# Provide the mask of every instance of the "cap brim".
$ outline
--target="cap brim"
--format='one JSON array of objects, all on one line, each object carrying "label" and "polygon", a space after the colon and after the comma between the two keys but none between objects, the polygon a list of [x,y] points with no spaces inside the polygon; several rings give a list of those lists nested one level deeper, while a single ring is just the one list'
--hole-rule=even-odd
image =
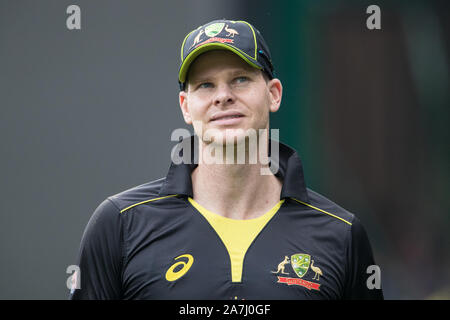
[{"label": "cap brim", "polygon": [[223,43],[209,43],[200,46],[192,51],[185,59],[182,64],[179,71],[179,82],[184,83],[186,79],[187,73],[191,64],[199,55],[208,51],[220,49],[227,50],[231,51],[236,54],[240,57],[251,66],[258,69],[264,69],[258,62],[248,58],[245,54],[234,47]]}]

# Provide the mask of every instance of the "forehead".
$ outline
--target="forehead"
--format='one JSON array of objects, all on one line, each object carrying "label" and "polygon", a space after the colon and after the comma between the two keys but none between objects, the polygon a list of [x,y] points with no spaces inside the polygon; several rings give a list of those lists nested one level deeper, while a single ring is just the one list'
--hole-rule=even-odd
[{"label": "forehead", "polygon": [[188,79],[192,80],[196,78],[210,75],[214,75],[221,71],[243,71],[247,72],[256,73],[260,71],[247,63],[241,58],[237,55],[227,50],[213,50],[202,54],[192,63],[189,69],[188,75]]}]

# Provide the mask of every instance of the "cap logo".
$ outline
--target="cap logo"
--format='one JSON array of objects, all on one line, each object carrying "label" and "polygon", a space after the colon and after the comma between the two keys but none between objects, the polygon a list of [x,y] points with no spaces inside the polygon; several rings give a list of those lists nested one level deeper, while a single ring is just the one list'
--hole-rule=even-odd
[{"label": "cap logo", "polygon": [[239,33],[234,29],[229,28],[227,24],[225,27],[225,31],[229,32],[228,33],[226,36],[230,37],[234,37],[234,35],[239,35]]},{"label": "cap logo", "polygon": [[225,23],[215,23],[205,27],[205,34],[209,37],[213,37],[219,34],[223,29],[225,25]]},{"label": "cap logo", "polygon": [[196,47],[212,42],[230,43],[234,43],[234,41],[233,39],[221,38],[217,37],[213,37],[203,41],[197,44]]},{"label": "cap logo", "polygon": [[192,43],[191,47],[197,44],[200,40],[201,36],[203,33],[204,32],[202,28],[195,38],[193,44]]}]

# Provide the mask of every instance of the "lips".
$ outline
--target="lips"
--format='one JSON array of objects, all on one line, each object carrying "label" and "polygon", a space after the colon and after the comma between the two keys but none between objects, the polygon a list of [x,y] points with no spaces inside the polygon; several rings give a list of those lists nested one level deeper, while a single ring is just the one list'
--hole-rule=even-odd
[{"label": "lips", "polygon": [[225,112],[221,112],[213,115],[210,120],[211,122],[216,121],[226,120],[240,118],[244,116],[244,115],[238,112],[234,111],[229,111]]}]

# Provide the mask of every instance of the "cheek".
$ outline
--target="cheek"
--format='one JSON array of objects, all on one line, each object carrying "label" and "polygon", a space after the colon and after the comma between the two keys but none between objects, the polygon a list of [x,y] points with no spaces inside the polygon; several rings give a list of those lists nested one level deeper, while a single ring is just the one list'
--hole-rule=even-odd
[{"label": "cheek", "polygon": [[191,118],[192,124],[194,130],[197,135],[202,135],[206,128],[207,115],[208,105],[205,101],[197,99],[196,97],[190,97],[189,102],[187,108],[189,112]]},{"label": "cheek", "polygon": [[264,123],[268,120],[269,116],[270,108],[270,97],[267,92],[263,94],[259,93],[259,95],[255,95],[254,97],[254,101],[253,105],[255,106],[255,120],[259,122],[260,123]]},{"label": "cheek", "polygon": [[202,118],[206,115],[207,107],[207,103],[206,105],[204,101],[199,101],[201,100],[194,98],[189,99],[188,108],[189,112],[191,116],[192,120],[202,120]]}]

